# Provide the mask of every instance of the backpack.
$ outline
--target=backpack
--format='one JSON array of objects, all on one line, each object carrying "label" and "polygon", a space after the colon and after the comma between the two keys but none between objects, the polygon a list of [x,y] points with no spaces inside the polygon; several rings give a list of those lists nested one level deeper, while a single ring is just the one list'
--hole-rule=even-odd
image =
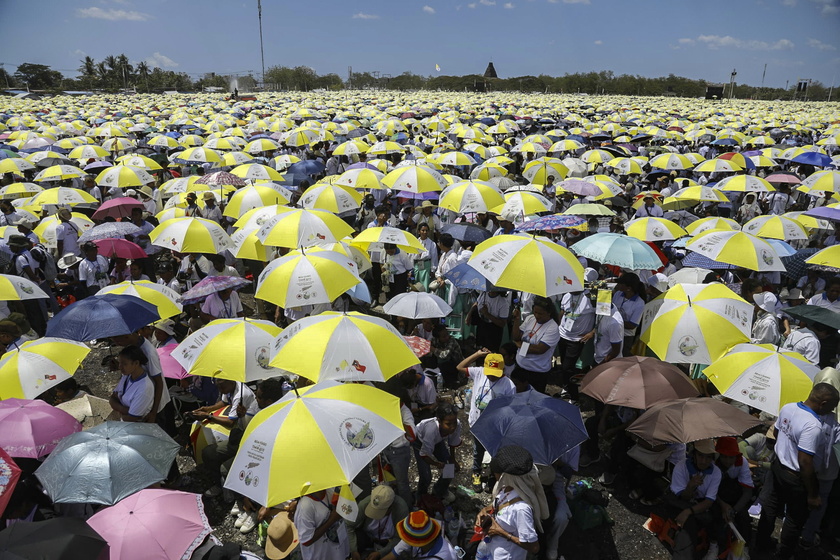
[{"label": "backpack", "polygon": [[33,258],[39,263],[39,267],[43,275],[48,282],[53,282],[57,276],[57,269],[56,262],[52,254],[48,251],[44,245],[40,244],[35,244],[30,251]]}]

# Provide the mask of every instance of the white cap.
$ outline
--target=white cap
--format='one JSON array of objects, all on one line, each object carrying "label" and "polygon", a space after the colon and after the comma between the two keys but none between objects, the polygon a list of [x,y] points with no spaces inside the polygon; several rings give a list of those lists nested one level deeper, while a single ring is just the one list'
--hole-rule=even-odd
[{"label": "white cap", "polygon": [[782,307],[776,295],[771,292],[762,292],[754,295],[753,298],[756,305],[763,310],[771,314],[776,315]]}]

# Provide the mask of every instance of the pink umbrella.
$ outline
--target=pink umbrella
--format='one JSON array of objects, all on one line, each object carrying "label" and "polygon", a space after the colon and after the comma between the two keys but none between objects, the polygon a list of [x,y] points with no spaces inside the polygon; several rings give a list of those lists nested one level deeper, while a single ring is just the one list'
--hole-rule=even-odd
[{"label": "pink umbrella", "polygon": [[770,175],[765,178],[768,182],[773,183],[782,184],[780,183],[789,184],[800,184],[801,180],[793,174],[785,173],[776,173]]},{"label": "pink umbrella", "polygon": [[188,559],[212,531],[205,513],[201,495],[170,490],[156,489],[142,490],[99,512],[90,518],[86,523],[108,542],[110,550],[110,559],[117,560]]},{"label": "pink umbrella", "polygon": [[135,199],[130,197],[119,197],[107,201],[102,204],[93,215],[93,219],[98,220],[103,220],[107,217],[120,218],[131,216],[131,211],[135,208],[144,209],[144,205]]},{"label": "pink umbrella", "polygon": [[21,473],[20,469],[6,452],[0,449],[0,516],[2,516],[14,490]]},{"label": "pink umbrella", "polygon": [[10,398],[0,402],[0,445],[11,457],[40,458],[50,453],[65,436],[81,431],[83,426],[69,414],[40,400]]},{"label": "pink umbrella", "polygon": [[164,377],[172,379],[183,379],[191,376],[184,369],[171,355],[171,353],[178,345],[177,343],[173,343],[156,349],[159,356]]},{"label": "pink umbrella", "polygon": [[106,238],[93,241],[99,249],[99,253],[106,257],[115,257],[129,259],[138,259],[145,258],[149,255],[139,245],[124,239],[110,238]]}]

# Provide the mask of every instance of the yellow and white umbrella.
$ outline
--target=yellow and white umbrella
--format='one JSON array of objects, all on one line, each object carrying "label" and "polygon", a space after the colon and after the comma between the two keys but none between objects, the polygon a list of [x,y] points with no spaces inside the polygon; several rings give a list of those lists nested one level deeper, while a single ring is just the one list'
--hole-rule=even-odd
[{"label": "yellow and white umbrella", "polygon": [[[42,241],[47,248],[57,248],[56,228],[60,223],[58,217],[54,215],[43,219],[33,231]],[[94,226],[94,223],[84,215],[80,213],[72,212],[70,221],[75,225],[80,235]]]},{"label": "yellow and white umbrella", "polygon": [[713,159],[711,160],[703,161],[695,167],[693,171],[696,173],[704,172],[727,173],[732,173],[743,170],[740,166],[728,160]]},{"label": "yellow and white umbrella", "polygon": [[505,198],[495,185],[481,181],[468,180],[456,183],[444,189],[440,196],[439,206],[460,214],[478,212],[484,213],[490,209],[505,203]]},{"label": "yellow and white umbrella", "polygon": [[216,254],[233,247],[232,241],[223,228],[216,222],[201,218],[186,217],[172,219],[162,223],[156,227],[150,233],[150,239],[152,244],[182,253],[207,253]]},{"label": "yellow and white umbrella", "polygon": [[293,248],[302,247],[323,243],[335,243],[354,231],[346,222],[329,212],[321,210],[293,209],[274,215],[266,220],[256,234],[263,244],[269,246]]},{"label": "yellow and white umbrella", "polygon": [[385,174],[377,170],[365,168],[356,168],[345,171],[332,183],[335,185],[359,189],[380,189],[387,188],[381,182]]},{"label": "yellow and white umbrella", "polygon": [[508,175],[508,170],[499,165],[491,163],[485,163],[474,168],[470,174],[471,179],[476,180],[487,181],[494,178],[503,177]]},{"label": "yellow and white umbrella", "polygon": [[24,177],[24,171],[35,169],[37,167],[23,158],[16,157],[14,158],[9,158],[0,160],[0,175],[7,174],[12,174],[20,177]]},{"label": "yellow and white umbrella", "polygon": [[682,154],[664,153],[652,158],[649,163],[651,167],[669,170],[681,170],[694,168],[696,166],[691,160]]},{"label": "yellow and white umbrella", "polygon": [[171,352],[171,356],[191,375],[244,382],[254,381],[280,375],[282,372],[269,365],[271,349],[275,337],[283,331],[271,322],[241,318],[226,318],[213,320],[203,327],[189,335]]},{"label": "yellow and white umbrella", "polygon": [[362,199],[362,195],[357,191],[351,188],[337,185],[338,184],[316,184],[307,189],[300,198],[299,203],[301,207],[308,209],[314,209],[325,210],[337,214],[341,214],[348,211],[358,209]]},{"label": "yellow and white umbrella", "polygon": [[659,306],[650,322],[641,334],[641,339],[661,360],[673,363],[690,363],[709,364],[721,357],[731,346],[748,341],[752,326],[753,304],[745,301],[722,283],[707,284],[678,284],[663,294],[661,301],[657,300]]},{"label": "yellow and white umbrella", "polygon": [[85,176],[86,172],[77,167],[69,165],[54,165],[43,170],[37,174],[33,180],[37,182],[58,181],[75,178],[80,178]]},{"label": "yellow and white umbrella", "polygon": [[195,185],[195,181],[201,177],[194,175],[191,176],[171,179],[162,184],[160,188],[161,193],[169,196],[181,193],[184,193],[196,190],[205,190],[209,189],[209,185]]},{"label": "yellow and white umbrella", "polygon": [[294,211],[296,208],[280,205],[270,205],[264,207],[252,209],[244,213],[233,225],[238,228],[254,228],[258,229],[263,225],[271,218],[281,213]]},{"label": "yellow and white umbrella", "polygon": [[505,288],[523,291],[547,297],[563,293],[583,290],[583,267],[577,259],[569,250],[554,243],[546,238],[518,234],[516,235],[498,235],[480,243],[467,263],[493,284]]},{"label": "yellow and white umbrella", "polygon": [[515,191],[508,190],[504,195],[505,203],[489,209],[495,213],[512,221],[522,221],[525,216],[550,211],[551,207],[549,200],[540,194],[534,192],[522,191]]},{"label": "yellow and white umbrella", "polygon": [[20,182],[7,185],[0,190],[0,199],[8,200],[32,197],[44,191],[43,187],[30,182]]},{"label": "yellow and white umbrella", "polygon": [[267,206],[287,204],[293,196],[291,192],[284,188],[279,186],[268,186],[268,184],[258,184],[240,188],[229,200],[222,215],[237,219],[250,210]]},{"label": "yellow and white umbrella", "polygon": [[781,350],[775,345],[742,343],[734,346],[730,351],[707,367],[703,373],[717,388],[723,396],[776,416],[785,404],[806,400],[813,386],[815,376],[819,373],[819,368],[815,366],[799,353]]},{"label": "yellow and white umbrella", "polygon": [[329,304],[352,287],[362,282],[359,276],[354,262],[350,257],[334,251],[317,251],[309,253],[305,250],[299,254],[289,254],[270,262],[259,275],[255,297],[275,304],[284,308],[291,308],[317,304]]},{"label": "yellow and white umbrella", "polygon": [[738,175],[721,180],[715,187],[722,191],[749,192],[771,192],[776,190],[774,186],[764,179],[756,176],[748,175]]},{"label": "yellow and white umbrella", "polygon": [[182,312],[181,298],[178,293],[164,285],[149,281],[143,280],[139,281],[126,281],[101,288],[96,295],[111,294],[133,296],[155,306],[161,319],[172,317]]},{"label": "yellow and white umbrella", "polygon": [[[372,268],[372,263],[367,252],[355,245],[351,245],[346,241],[335,243],[328,243],[311,246],[305,249],[305,253],[310,254],[320,251],[335,251],[352,259],[357,268],[358,275],[360,275]],[[289,252],[289,254],[302,254],[304,249],[297,249]],[[346,239],[350,242],[350,237]]]},{"label": "yellow and white umbrella", "polygon": [[806,186],[812,191],[816,191],[840,193],[840,171],[836,170],[827,170],[814,173],[810,175],[802,181],[802,185]]},{"label": "yellow and white umbrella", "polygon": [[547,181],[548,177],[552,177],[556,183],[565,179],[570,170],[563,164],[561,160],[552,158],[541,158],[528,163],[525,167],[522,174],[530,183],[540,185],[545,185]]},{"label": "yellow and white umbrella", "polygon": [[625,230],[628,235],[644,241],[657,241],[674,240],[689,235],[686,231],[678,225],[671,221],[663,218],[651,217],[637,219],[631,220],[625,223]]},{"label": "yellow and white umbrella", "polygon": [[[49,297],[36,283],[22,276],[4,274],[0,274],[0,301],[16,301],[34,299],[45,299]],[[15,234],[20,235],[14,228]]]},{"label": "yellow and white umbrella", "polygon": [[840,245],[834,245],[823,249],[806,259],[805,263],[809,264],[840,269]]},{"label": "yellow and white umbrella", "polygon": [[699,235],[708,231],[717,229],[721,230],[738,231],[741,229],[741,225],[734,220],[728,218],[712,217],[708,217],[697,220],[688,225],[685,229],[690,235],[695,236]]},{"label": "yellow and white umbrella", "polygon": [[57,187],[47,189],[39,193],[27,203],[36,206],[52,205],[73,206],[80,204],[89,204],[98,202],[93,196],[82,190],[68,187]]},{"label": "yellow and white umbrella", "polygon": [[235,258],[252,260],[264,262],[268,262],[274,256],[274,249],[266,246],[256,237],[256,233],[259,228],[255,226],[241,228],[234,232],[231,236],[233,247],[229,250]]},{"label": "yellow and white umbrella", "polygon": [[85,344],[60,338],[45,337],[35,340],[25,342],[18,347],[10,348],[0,359],[0,400],[13,398],[24,399],[34,399],[47,390],[71,377],[79,368],[90,350]]},{"label": "yellow and white umbrella", "polygon": [[319,315],[302,319],[289,326],[277,339],[272,352],[271,365],[300,375],[317,383],[328,381],[384,381],[418,363],[417,357],[396,329],[384,319],[353,312],[347,313],[326,312]]},{"label": "yellow and white umbrella", "polygon": [[283,175],[269,166],[255,163],[249,163],[240,165],[231,170],[232,174],[244,179],[249,179],[253,181],[283,181]]},{"label": "yellow and white umbrella", "polygon": [[359,246],[367,250],[379,250],[377,244],[391,244],[395,245],[400,249],[408,253],[419,253],[425,251],[425,247],[422,244],[415,236],[408,232],[397,228],[385,226],[385,227],[368,227],[351,241],[351,245]]},{"label": "yellow and white umbrella", "polygon": [[801,240],[805,240],[809,237],[807,232],[802,224],[796,220],[784,216],[765,215],[755,217],[744,224],[742,228],[743,232],[765,238],[779,239],[784,241]]},{"label": "yellow and white umbrella", "polygon": [[91,144],[93,145],[84,145],[73,148],[69,153],[67,157],[71,159],[82,159],[101,158],[110,156],[110,153],[99,145]]},{"label": "yellow and white umbrella", "polygon": [[442,175],[432,168],[421,165],[412,164],[396,168],[385,176],[382,180],[382,184],[395,190],[416,193],[420,193],[440,191],[446,187],[446,181]]},{"label": "yellow and white umbrella", "polygon": [[121,164],[103,170],[95,179],[97,185],[112,188],[119,188],[140,187],[155,182],[155,178],[144,169]]},{"label": "yellow and white umbrella", "polygon": [[730,231],[712,230],[698,235],[687,242],[686,248],[713,260],[760,272],[773,271],[786,272],[785,267],[776,251],[770,243],[756,236],[739,231]]},{"label": "yellow and white umbrella", "polygon": [[157,171],[162,169],[162,166],[154,160],[146,156],[138,154],[126,154],[115,159],[121,165],[139,168],[145,170]]},{"label": "yellow and white umbrella", "polygon": [[247,427],[224,486],[261,504],[278,504],[319,490],[347,485],[394,440],[404,434],[397,398],[376,388],[358,384],[347,384],[326,381],[313,386],[290,392],[277,402],[257,413]]},{"label": "yellow and white umbrella", "polygon": [[279,144],[273,140],[266,138],[261,138],[247,143],[245,146],[244,151],[250,154],[258,154],[264,152],[272,152],[279,148]]}]

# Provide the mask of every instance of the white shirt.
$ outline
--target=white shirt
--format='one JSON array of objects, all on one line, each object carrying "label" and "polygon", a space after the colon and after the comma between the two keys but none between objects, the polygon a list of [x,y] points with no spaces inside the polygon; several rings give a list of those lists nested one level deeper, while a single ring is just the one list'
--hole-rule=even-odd
[{"label": "white shirt", "polygon": [[390,445],[391,448],[400,448],[409,446],[412,441],[414,441],[415,437],[416,426],[414,421],[414,417],[410,409],[401,403],[400,407],[401,417],[405,433],[394,440]]},{"label": "white shirt", "polygon": [[108,269],[109,264],[107,259],[101,255],[97,255],[96,261],[91,261],[86,258],[79,263],[79,281],[84,283],[88,287],[98,286],[101,288],[105,287],[109,284]]},{"label": "white shirt", "polygon": [[605,359],[612,349],[612,344],[623,344],[625,334],[624,323],[622,316],[616,306],[611,305],[611,316],[600,316],[596,317],[596,332],[594,338],[594,361],[599,364]]},{"label": "white shirt", "polygon": [[[719,486],[722,476],[720,469],[714,463],[711,468],[711,472],[704,474],[703,481],[696,489],[693,497],[698,500],[707,499],[712,501],[716,500]],[[673,471],[670,489],[674,494],[678,494],[687,488],[689,482],[693,475],[697,472],[693,464],[689,465],[690,459],[686,458],[675,466]]]},{"label": "white shirt", "polygon": [[457,423],[456,431],[444,438],[440,433],[438,418],[430,418],[420,422],[416,427],[417,438],[421,443],[420,455],[427,457],[434,457],[434,449],[437,444],[445,440],[450,447],[456,447],[462,444],[460,422]]},{"label": "white shirt", "polygon": [[[140,350],[143,352],[147,359],[147,363],[143,366],[150,379],[161,376],[163,372],[159,355],[153,344],[144,337],[139,345]],[[159,412],[172,400],[164,382],[163,386],[157,412]]]},{"label": "white shirt", "polygon": [[[480,312],[483,306],[487,305],[489,314],[500,319],[507,319],[510,311],[510,292],[505,296],[497,295],[494,297],[490,297],[489,292],[484,292],[480,293],[476,301],[477,309]],[[490,323],[487,319],[485,322]],[[483,316],[480,320],[484,320]]]},{"label": "white shirt", "polygon": [[154,386],[150,378],[145,374],[137,380],[131,380],[130,376],[126,375],[122,375],[115,390],[121,404],[129,408],[128,414],[135,417],[142,418],[149,414],[152,408],[154,397]]},{"label": "white shirt", "polygon": [[779,192],[773,192],[766,195],[764,199],[769,205],[769,214],[780,215],[785,213],[792,202],[792,198],[787,194]]},{"label": "white shirt", "polygon": [[661,207],[660,207],[655,204],[649,208],[643,204],[635,213],[634,219],[645,217],[664,217],[664,212]]},{"label": "white shirt", "polygon": [[63,241],[63,252],[61,256],[67,253],[71,253],[77,256],[81,255],[78,244],[79,232],[78,227],[70,222],[62,222],[55,228],[56,236],[56,241]]},{"label": "white shirt", "polygon": [[299,534],[301,556],[303,560],[346,560],[350,553],[346,527],[343,519],[339,519],[322,537],[306,546],[303,544],[312,541],[314,533],[326,520],[330,514],[329,504],[334,490],[328,490],[326,496],[323,501],[315,500],[307,496],[301,498],[296,509],[294,522]]},{"label": "white shirt", "polygon": [[162,278],[158,278],[157,284],[165,286],[171,289],[180,295],[183,291],[183,285],[178,281],[177,277],[173,277],[168,283]]},{"label": "white shirt", "polygon": [[[220,400],[226,404],[231,404],[227,416],[230,419],[238,421],[240,427],[244,429],[250,420],[260,410],[254,392],[246,385],[240,382],[235,382],[236,386],[235,390],[231,393],[221,395]],[[246,408],[246,415],[241,419],[236,411],[240,403]]]},{"label": "white shirt", "polygon": [[241,301],[236,291],[230,293],[229,300],[224,301],[219,297],[218,293],[213,293],[207,297],[201,308],[203,312],[217,318],[236,318],[240,312],[244,311]]},{"label": "white shirt", "polygon": [[468,375],[473,381],[472,396],[468,418],[468,424],[472,427],[479,417],[481,413],[494,398],[505,396],[511,396],[516,393],[516,389],[512,381],[508,377],[490,378],[483,373],[484,367],[471,367],[467,369]]},{"label": "white shirt", "polygon": [[816,413],[802,403],[798,402],[785,404],[781,410],[775,424],[778,434],[775,449],[775,453],[781,464],[788,468],[798,472],[800,468],[798,456],[799,451],[813,456],[817,453],[821,438],[823,423]]},{"label": "white shirt", "polygon": [[409,397],[411,402],[423,406],[432,404],[437,401],[437,394],[435,384],[431,376],[421,372],[422,377],[419,382],[408,390]]},{"label": "white shirt", "polygon": [[218,205],[215,205],[211,209],[208,205],[199,210],[200,217],[219,223],[223,220],[223,215],[221,210]]},{"label": "white shirt", "polygon": [[821,345],[819,340],[811,330],[803,327],[799,329],[793,330],[781,348],[787,350],[792,350],[801,354],[809,361],[816,366],[819,366]]},{"label": "white shirt", "polygon": [[415,262],[426,260],[429,260],[431,265],[431,270],[435,270],[438,264],[438,250],[436,244],[431,238],[422,239],[418,239],[425,249],[424,251],[413,256]]},{"label": "white shirt", "polygon": [[821,293],[810,298],[807,302],[808,305],[814,305],[828,309],[836,313],[840,313],[840,298],[838,298],[833,302],[829,301],[825,293]]},{"label": "white shirt", "polygon": [[772,314],[761,310],[761,315],[752,326],[751,341],[754,344],[777,344],[780,338],[780,333],[777,318]]},{"label": "white shirt", "polygon": [[737,464],[738,460],[736,460],[736,464],[730,467],[722,474],[730,479],[737,480],[742,487],[753,488],[753,482],[751,472],[749,466],[749,462],[743,456],[739,458],[741,465]]},{"label": "white shirt", "polygon": [[564,314],[560,321],[559,327],[559,331],[561,338],[571,341],[576,342],[580,341],[581,337],[593,329],[595,322],[595,309],[590,300],[585,293],[574,294],[570,293],[565,293],[561,301],[561,308]]},{"label": "white shirt", "polygon": [[[533,517],[533,510],[531,506],[522,500],[501,508],[496,515],[496,522],[507,532],[522,542],[532,543],[538,540]],[[525,560],[528,552],[520,546],[500,536],[495,536],[490,539],[489,546],[493,560]],[[501,492],[495,501],[499,506],[520,496],[513,489],[511,492]]]},{"label": "white shirt", "polygon": [[392,255],[385,254],[385,262],[388,268],[389,276],[389,280],[393,282],[393,276],[403,274],[413,269],[413,261],[406,253],[397,249],[395,253]]},{"label": "white shirt", "polygon": [[520,327],[523,343],[527,342],[532,346],[541,343],[545,344],[549,347],[543,354],[524,354],[517,352],[516,361],[519,366],[524,369],[537,372],[546,372],[550,370],[554,350],[560,339],[559,327],[555,321],[550,319],[541,325],[537,323],[536,318],[532,315],[524,320]]},{"label": "white shirt", "polygon": [[402,540],[394,547],[393,552],[397,558],[410,558],[413,560],[422,560],[426,559],[437,560],[460,560],[453,547],[443,534],[443,529],[435,543],[428,552],[423,553],[419,547],[412,547]]},{"label": "white shirt", "polygon": [[627,324],[632,323],[638,326],[640,323],[641,317],[645,307],[645,301],[637,294],[627,300],[623,292],[617,291],[613,297],[613,302],[622,316],[624,324],[624,337],[634,336],[637,327],[628,328]]}]

